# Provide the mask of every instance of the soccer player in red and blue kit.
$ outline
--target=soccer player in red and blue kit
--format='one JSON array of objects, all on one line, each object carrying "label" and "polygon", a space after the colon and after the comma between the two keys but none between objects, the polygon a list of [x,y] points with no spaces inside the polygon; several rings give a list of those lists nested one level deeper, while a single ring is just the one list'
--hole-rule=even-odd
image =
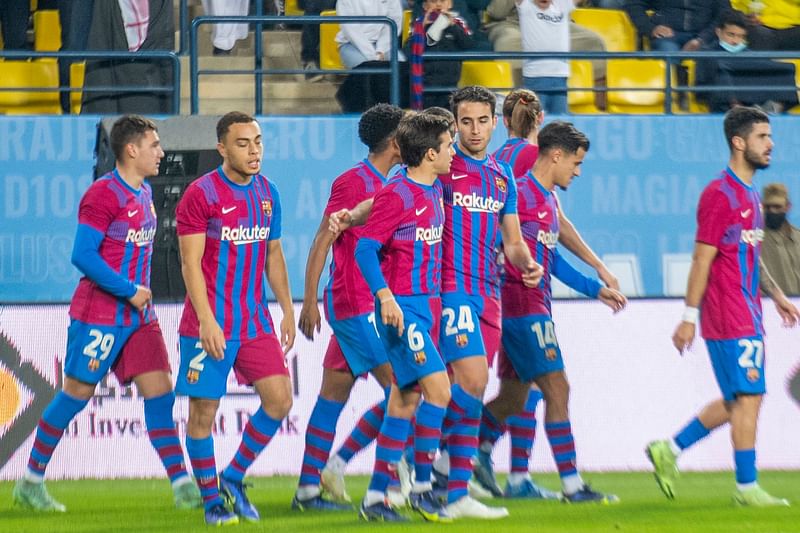
[{"label": "soccer player in red and blue kit", "polygon": [[386,504],[386,492],[391,476],[400,461],[411,425],[411,418],[415,417],[415,479],[410,498],[411,506],[429,521],[450,521],[441,503],[433,494],[431,480],[431,464],[441,438],[441,427],[450,397],[450,382],[436,344],[441,308],[440,298],[442,239],[445,221],[441,185],[436,176],[447,172],[453,157],[452,140],[447,119],[419,112],[402,120],[398,128],[397,139],[403,161],[407,166],[375,196],[373,206],[356,247],[355,258],[371,292],[375,295],[376,328],[388,355],[395,377],[377,442],[374,471],[360,510],[362,519],[378,521],[403,521],[408,520]]},{"label": "soccer player in red and blue kit", "polygon": [[358,130],[359,138],[369,149],[368,157],[334,180],[322,220],[309,252],[306,268],[304,303],[298,321],[299,329],[311,340],[321,324],[317,295],[319,281],[329,249],[333,248],[329,280],[324,293],[326,317],[333,331],[323,363],[323,376],[320,392],[308,423],[303,461],[299,483],[292,505],[294,509],[338,510],[351,508],[322,498],[320,484],[338,502],[350,502],[344,487],[343,471],[349,459],[377,436],[386,408],[386,400],[381,401],[365,413],[339,451],[329,460],[338,420],[358,376],[371,372],[388,393],[393,377],[386,353],[375,328],[374,298],[355,263],[354,251],[364,228],[354,226],[336,237],[328,229],[328,215],[372,198],[385,185],[387,173],[400,161],[400,153],[395,138],[397,127],[404,114],[403,109],[387,104],[379,104],[365,111],[359,121]]},{"label": "soccer player in red and blue kit", "polygon": [[[596,492],[583,482],[577,468],[575,447],[568,410],[569,389],[552,319],[550,282],[552,274],[578,292],[600,300],[617,312],[625,306],[627,300],[619,291],[602,286],[599,281],[585,276],[573,268],[559,253],[556,247],[559,235],[558,201],[554,193],[556,187],[565,190],[579,173],[590,140],[570,123],[556,121],[544,126],[539,136],[540,154],[532,170],[517,180],[519,213],[523,236],[536,260],[543,265],[545,274],[539,287],[531,288],[524,285],[519,271],[513,264],[507,265],[502,290],[502,346],[498,373],[501,379],[499,395],[485,406],[484,418],[490,421],[489,430],[494,432],[493,441],[501,435],[500,429],[508,416],[522,412],[530,384],[534,381],[543,393],[545,401],[545,428],[560,476],[564,498],[571,502],[601,501],[606,502],[616,501],[616,497]],[[527,472],[511,472],[509,484],[515,486],[527,478]]]},{"label": "soccer player in red and blue kit", "polygon": [[[261,130],[256,120],[247,114],[231,111],[217,122],[218,150],[224,161],[221,166],[196,180],[188,187],[176,210],[183,276],[187,289],[187,297],[179,328],[181,360],[175,391],[190,396],[186,446],[204,502],[206,523],[219,525],[238,522],[239,517],[251,521],[259,520],[259,513],[246,496],[243,480],[246,471],[273,437],[292,405],[292,395],[285,355],[294,343],[295,325],[287,271],[281,244],[281,205],[276,186],[260,173],[263,150]],[[253,386],[262,403],[248,421],[238,452],[218,477],[215,464],[212,428],[221,397],[225,394],[228,375],[232,367],[240,383]],[[283,312],[279,339],[274,329],[268,306],[265,281],[269,284]],[[220,491],[232,506],[233,512],[224,505]]]},{"label": "soccer player in red and blue kit", "polygon": [[142,116],[128,115],[117,120],[112,127],[110,141],[116,160],[115,169],[94,182],[81,199],[78,216],[78,226],[71,261],[84,274],[72,298],[64,372],[64,386],[45,410],[38,426],[26,473],[13,488],[13,499],[17,504],[39,511],[65,511],[65,507],[50,496],[43,483],[45,470],[66,427],[91,399],[97,383],[112,370],[121,384],[134,382],[144,401],[145,422],[151,442],[162,461],[172,483],[176,506],[182,509],[201,506],[199,493],[188,475],[172,415],[175,396],[172,389],[167,351],[155,313],[151,305],[150,276],[151,259],[157,226],[150,185],[145,182],[145,176],[156,176],[163,153],[155,124]]},{"label": "soccer player in red and blue kit", "polygon": [[651,442],[645,451],[654,466],[657,483],[668,498],[674,498],[674,481],[677,474],[677,458],[685,450],[725,423],[730,423],[735,465],[736,489],[732,497],[736,505],[763,507],[789,505],[788,501],[768,494],[757,482],[755,441],[758,416],[765,388],[765,348],[759,287],[772,298],[785,326],[796,326],[800,317],[800,313],[770,277],[760,258],[763,224],[758,193],[753,184],[755,171],[769,166],[773,144],[768,116],[759,109],[736,106],[725,115],[724,131],[731,153],[727,168],[704,189],[698,204],[696,241],[685,300],[686,310],[671,340],[681,354],[691,346],[695,336],[698,317],[722,398],[711,402],[671,439]]}]

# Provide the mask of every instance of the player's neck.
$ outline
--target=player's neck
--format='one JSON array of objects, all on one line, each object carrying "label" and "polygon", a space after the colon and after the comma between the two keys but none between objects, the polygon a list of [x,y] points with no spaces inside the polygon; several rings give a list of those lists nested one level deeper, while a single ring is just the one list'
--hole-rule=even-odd
[{"label": "player's neck", "polygon": [[407,174],[408,178],[415,182],[428,186],[430,186],[434,183],[438,176],[434,170],[432,165],[427,165],[423,163],[423,164],[417,167],[409,167],[407,170]]},{"label": "player's neck", "polygon": [[367,159],[372,166],[385,177],[387,176],[391,168],[396,164],[394,155],[388,149],[387,151],[379,153],[370,152]]},{"label": "player's neck", "polygon": [[555,185],[554,179],[551,171],[551,165],[542,160],[537,160],[531,171],[534,177],[542,186],[542,187],[551,192],[555,189]]},{"label": "player's neck", "polygon": [[128,166],[117,161],[117,171],[122,180],[130,187],[135,190],[139,190],[144,182],[145,176],[140,174]]},{"label": "player's neck", "polygon": [[245,175],[237,171],[228,165],[227,161],[224,161],[222,167],[223,172],[225,176],[232,182],[237,185],[246,186],[252,181],[253,175]]},{"label": "player's neck", "polygon": [[459,139],[458,146],[459,150],[464,154],[473,159],[478,160],[482,160],[486,157],[487,151],[487,147],[480,151],[476,152],[472,151],[464,146]]},{"label": "player's neck", "polygon": [[749,186],[752,186],[755,169],[752,165],[742,159],[742,160],[735,158],[731,158],[728,166],[742,182]]}]

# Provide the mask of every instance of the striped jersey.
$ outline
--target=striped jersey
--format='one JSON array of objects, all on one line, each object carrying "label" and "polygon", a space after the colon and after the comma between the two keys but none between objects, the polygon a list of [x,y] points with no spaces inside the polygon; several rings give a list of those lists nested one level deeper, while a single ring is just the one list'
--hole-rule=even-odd
[{"label": "striped jersey", "polygon": [[521,138],[510,138],[493,154],[498,161],[506,163],[511,166],[515,179],[523,176],[531,170],[538,156],[539,149],[537,145],[531,144],[527,139]]},{"label": "striped jersey", "polygon": [[[91,184],[79,203],[78,222],[91,227],[104,235],[98,251],[101,258],[115,271],[135,284],[149,287],[153,246],[157,225],[150,184],[143,183],[139,190],[132,189],[115,169]],[[117,297],[101,289],[94,281],[85,276],[80,279],[72,299],[69,312],[71,318],[92,324],[122,326],[140,326],[156,319],[152,306],[147,305],[143,311],[138,311],[124,298]]]},{"label": "striped jersey", "polygon": [[436,295],[440,294],[441,276],[442,245],[445,217],[442,199],[442,187],[438,180],[429,186],[418,183],[408,178],[406,169],[401,169],[376,196],[361,238],[375,240],[382,245],[381,256],[381,270],[388,287],[395,296],[430,294]]},{"label": "striped jersey", "polygon": [[[363,232],[363,226],[354,226],[343,232],[332,244],[332,258],[329,270],[329,279],[324,292],[325,309],[329,320],[341,320],[374,311],[374,298],[355,262],[354,255],[356,245]],[[335,179],[331,188],[331,193],[324,214],[328,216],[342,209],[351,209],[363,201],[373,197],[384,186],[386,179],[368,160],[365,159]]]},{"label": "striped jersey", "polygon": [[742,182],[729,167],[704,189],[698,204],[696,241],[716,247],[718,252],[711,265],[707,286],[701,306],[701,331],[704,339],[719,340],[732,339],[763,334],[762,313],[759,284],[759,261],[763,231],[763,224],[759,195],[753,187]]},{"label": "striped jersey", "polygon": [[551,277],[553,270],[559,233],[558,202],[555,194],[543,187],[534,177],[533,173],[529,172],[516,180],[517,185],[519,214],[522,237],[528,246],[532,256],[543,268],[544,274],[538,288],[528,288],[523,285],[520,270],[508,261],[505,262],[505,274],[502,290],[502,311],[504,317],[509,318],[533,315],[551,315]]},{"label": "striped jersey", "polygon": [[467,156],[457,144],[450,172],[438,177],[442,183],[445,209],[445,225],[443,241],[442,278],[442,292],[456,292],[500,298],[500,284],[497,256],[500,239],[501,220],[505,214],[517,214],[517,199],[516,188],[511,169],[490,155],[479,161]]},{"label": "striped jersey", "polygon": [[[273,332],[272,320],[269,313],[266,289],[266,268],[269,241],[279,239],[281,235],[281,207],[277,188],[262,174],[254,175],[248,185],[235,184],[224,173],[221,166],[196,180],[187,188],[176,209],[178,236],[202,233],[206,235],[204,253],[201,261],[202,271],[207,288],[207,297],[216,320],[223,330],[226,340],[248,340]],[[188,294],[179,328],[180,335],[195,337],[199,336],[199,321]]]}]

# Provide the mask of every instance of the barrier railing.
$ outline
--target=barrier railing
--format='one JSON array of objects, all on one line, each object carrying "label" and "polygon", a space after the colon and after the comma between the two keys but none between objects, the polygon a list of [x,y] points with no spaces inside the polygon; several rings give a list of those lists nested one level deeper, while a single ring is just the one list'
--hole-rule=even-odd
[{"label": "barrier railing", "polygon": [[[380,23],[389,25],[393,40],[388,60],[389,66],[385,68],[376,68],[328,70],[316,70],[328,74],[390,74],[390,103],[399,104],[400,86],[398,58],[399,49],[398,28],[396,22],[388,17],[372,16],[368,17],[352,16],[243,16],[209,17],[196,17],[192,22],[190,30],[190,76],[191,114],[199,114],[199,75],[254,75],[255,105],[255,115],[263,115],[263,75],[278,75],[303,74],[309,72],[302,69],[266,69],[262,67],[262,33],[264,24],[281,24],[300,25],[329,23],[348,24]],[[254,68],[250,70],[199,69],[198,42],[198,29],[202,25],[224,23],[255,24]]]}]

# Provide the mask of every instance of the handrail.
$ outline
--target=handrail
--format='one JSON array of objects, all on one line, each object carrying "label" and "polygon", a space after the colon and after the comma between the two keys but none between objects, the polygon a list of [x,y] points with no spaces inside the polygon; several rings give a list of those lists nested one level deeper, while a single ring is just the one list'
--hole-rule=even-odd
[{"label": "handrail", "polygon": [[[392,42],[388,67],[352,70],[316,70],[320,72],[331,73],[350,73],[363,74],[386,73],[390,74],[390,103],[399,104],[400,89],[399,70],[399,47],[398,26],[392,18],[377,16],[257,16],[196,17],[192,22],[190,30],[190,76],[191,114],[199,114],[199,76],[211,74],[231,74],[236,75],[255,74],[255,115],[261,115],[263,110],[262,75],[301,74],[308,72],[302,69],[263,69],[260,64],[262,54],[259,53],[261,40],[261,24],[298,24],[302,25],[327,23],[350,24],[379,23],[388,24],[391,30]],[[256,46],[255,69],[246,71],[236,70],[199,70],[198,61],[198,29],[201,24],[222,24],[221,23],[256,24]]]},{"label": "handrail", "polygon": [[[172,65],[173,79],[173,86],[165,85],[152,87],[132,86],[116,86],[84,87],[79,90],[83,92],[149,92],[172,93],[173,114],[180,114],[180,91],[181,71],[180,60],[175,52],[162,50],[153,50],[132,52],[128,51],[103,51],[99,50],[46,52],[15,50],[0,50],[0,58],[15,60],[23,60],[49,58],[60,58],[78,60],[88,60],[119,59],[124,60],[161,59],[170,60]],[[68,92],[77,91],[75,87],[60,85],[56,87],[0,87],[0,92]]]}]

